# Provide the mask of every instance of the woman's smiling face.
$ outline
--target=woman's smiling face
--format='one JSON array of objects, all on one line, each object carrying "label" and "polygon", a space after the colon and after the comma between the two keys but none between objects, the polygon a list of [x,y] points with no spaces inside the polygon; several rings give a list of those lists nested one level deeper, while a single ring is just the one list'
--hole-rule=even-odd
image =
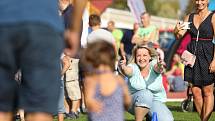
[{"label": "woman's smiling face", "polygon": [[195,0],[195,2],[197,10],[201,10],[206,8],[208,5],[208,0]]},{"label": "woman's smiling face", "polygon": [[139,48],[138,50],[137,48],[136,55],[136,61],[137,65],[141,68],[144,68],[149,65],[149,64],[151,57],[148,49],[144,48]]}]

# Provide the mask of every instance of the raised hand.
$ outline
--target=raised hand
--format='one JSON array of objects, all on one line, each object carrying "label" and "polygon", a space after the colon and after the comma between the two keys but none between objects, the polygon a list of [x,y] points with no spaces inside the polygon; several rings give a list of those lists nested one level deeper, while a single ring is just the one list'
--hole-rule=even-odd
[{"label": "raised hand", "polygon": [[121,66],[126,66],[127,60],[126,62],[126,57],[124,56],[122,56],[122,58],[119,63],[120,66],[123,67]]},{"label": "raised hand", "polygon": [[164,73],[166,64],[165,63],[161,58],[160,54],[158,52],[157,61],[157,69],[156,70],[160,73]]}]

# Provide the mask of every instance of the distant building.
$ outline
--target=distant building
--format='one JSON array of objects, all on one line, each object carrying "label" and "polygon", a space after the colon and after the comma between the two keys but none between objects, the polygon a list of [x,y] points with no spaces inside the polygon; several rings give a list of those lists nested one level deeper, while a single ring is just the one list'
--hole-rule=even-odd
[{"label": "distant building", "polygon": [[[111,8],[107,8],[108,6],[112,4],[113,0],[91,0],[88,4],[88,9],[90,14],[96,14],[101,15],[102,23],[101,27],[106,27],[108,21],[111,20],[115,21],[117,29],[118,28],[124,28],[131,29],[133,28],[133,24],[135,21],[135,20],[130,11],[120,10]],[[177,20],[173,19],[168,19],[168,18],[153,16],[152,14],[151,19],[151,24],[155,25],[161,30],[172,30],[176,24]],[[215,1],[215,0],[211,0],[211,1]]]}]

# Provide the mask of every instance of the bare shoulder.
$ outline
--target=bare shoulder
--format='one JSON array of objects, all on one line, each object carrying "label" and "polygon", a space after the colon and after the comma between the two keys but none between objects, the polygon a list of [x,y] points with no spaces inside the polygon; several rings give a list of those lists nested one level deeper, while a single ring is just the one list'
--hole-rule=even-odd
[{"label": "bare shoulder", "polygon": [[97,80],[95,76],[86,76],[84,79],[84,83],[88,85],[88,84],[93,85],[97,83]]},{"label": "bare shoulder", "polygon": [[124,78],[123,80],[122,76],[117,75],[116,78],[116,79],[120,85],[124,85],[125,83]]},{"label": "bare shoulder", "polygon": [[212,23],[214,23],[215,25],[215,12],[213,12],[212,15]]}]

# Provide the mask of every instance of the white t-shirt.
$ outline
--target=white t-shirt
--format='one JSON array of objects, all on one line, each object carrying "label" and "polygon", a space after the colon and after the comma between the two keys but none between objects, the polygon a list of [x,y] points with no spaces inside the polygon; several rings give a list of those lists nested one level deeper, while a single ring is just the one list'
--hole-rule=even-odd
[{"label": "white t-shirt", "polygon": [[111,32],[108,31],[104,29],[98,29],[93,31],[88,35],[87,40],[87,42],[88,44],[94,42],[102,40],[106,41],[112,44],[116,43],[115,42],[115,40]]}]

